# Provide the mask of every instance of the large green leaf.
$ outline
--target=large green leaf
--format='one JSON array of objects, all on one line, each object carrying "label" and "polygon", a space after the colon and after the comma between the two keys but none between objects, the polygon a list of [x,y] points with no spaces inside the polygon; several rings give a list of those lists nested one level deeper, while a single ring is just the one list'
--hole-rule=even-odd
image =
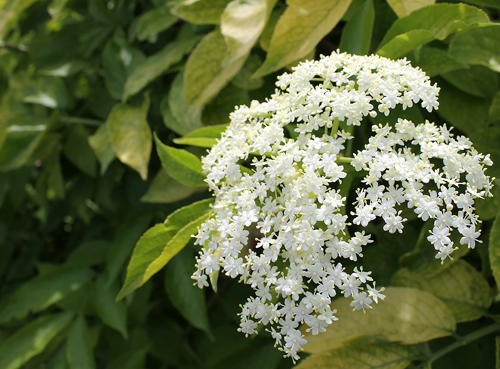
[{"label": "large green leaf", "polygon": [[491,266],[497,285],[500,285],[500,217],[497,215],[493,224],[492,228],[490,232],[489,247],[489,254]]},{"label": "large green leaf", "polygon": [[54,271],[45,275],[39,276],[31,279],[25,283],[4,301],[0,309],[0,322],[5,322],[13,318],[24,318],[30,311],[34,312],[38,312],[43,310],[62,299],[70,293],[79,289],[91,279],[93,273],[88,267],[65,267],[63,268],[58,268]]},{"label": "large green leaf", "polygon": [[310,53],[322,38],[328,34],[338,23],[349,6],[352,0],[289,0],[287,8],[279,20],[275,28],[271,40],[268,54],[264,63],[255,74],[255,76],[263,76],[279,69],[302,58]]},{"label": "large green leaf", "polygon": [[172,304],[190,324],[206,332],[210,335],[210,329],[203,290],[194,285],[191,277],[195,270],[191,253],[185,250],[178,253],[167,266],[165,274],[165,289]]},{"label": "large green leaf", "polygon": [[213,199],[207,199],[192,204],[179,209],[167,217],[163,224],[158,224],[148,230],[137,243],[135,247],[129,264],[127,268],[127,275],[124,285],[117,298],[120,299],[144,284],[148,280],[165,265],[185,246],[200,224],[206,220],[210,214]]},{"label": "large green leaf", "polygon": [[88,142],[89,138],[85,129],[82,125],[75,125],[69,129],[68,137],[64,146],[64,153],[67,159],[83,172],[93,177],[96,173],[96,158],[92,149]]},{"label": "large green leaf", "polygon": [[386,343],[372,344],[363,340],[354,340],[339,348],[327,349],[321,352],[315,353],[300,362],[296,367],[298,369],[354,369],[403,369],[407,367],[411,361],[417,359],[421,354],[417,349],[411,346],[406,346],[396,343]]},{"label": "large green leaf", "polygon": [[500,25],[496,24],[489,27],[485,27],[467,30],[458,34],[453,38],[449,48],[449,53],[456,59],[461,62],[471,64],[478,64],[486,66],[496,72],[500,72]]},{"label": "large green leaf", "polygon": [[491,303],[490,289],[487,282],[478,271],[465,261],[459,260],[448,268],[437,274],[430,277],[424,274],[413,272],[405,268],[401,269],[393,276],[391,285],[415,288],[429,292],[436,296],[445,302],[454,315],[457,322],[463,322],[477,319],[483,315]]},{"label": "large green leaf", "polygon": [[144,368],[144,361],[148,352],[148,348],[124,353],[118,356],[111,361],[106,369],[135,369]]},{"label": "large green leaf", "polygon": [[7,0],[2,3],[0,11],[0,39],[4,39],[9,30],[12,26],[16,24],[17,18],[21,15],[24,10],[37,1],[38,0]]},{"label": "large green leaf", "polygon": [[101,176],[105,173],[107,169],[116,156],[113,150],[112,143],[109,134],[108,127],[106,124],[102,124],[93,135],[88,138],[88,141],[101,165]]},{"label": "large green leaf", "polygon": [[387,1],[391,7],[398,16],[399,18],[404,17],[408,15],[412,12],[425,6],[434,4],[437,0],[387,0]]},{"label": "large green leaf", "polygon": [[5,369],[15,369],[19,368],[31,358],[43,351],[54,337],[67,327],[73,317],[73,313],[61,313],[57,314],[43,316],[31,322],[19,330],[11,336],[0,345],[0,368]]},{"label": "large green leaf", "polygon": [[488,112],[488,122],[493,122],[500,121],[500,91],[498,91],[493,97],[493,99]]},{"label": "large green leaf", "polygon": [[157,53],[149,57],[142,63],[137,66],[132,72],[128,78],[125,85],[123,95],[123,100],[127,100],[131,96],[142,90],[146,85],[160,76],[171,66],[176,63],[180,62],[184,55],[190,52],[193,47],[197,44],[201,37],[201,36],[195,34],[191,34],[186,36],[182,36],[170,43]]},{"label": "large green leaf", "polygon": [[174,140],[175,143],[185,145],[190,145],[194,146],[211,148],[216,143],[218,138],[220,138],[222,134],[226,129],[228,125],[226,124],[220,124],[222,125],[217,125],[205,127],[195,130],[184,136],[180,138]]},{"label": "large green leaf", "polygon": [[375,12],[373,2],[373,0],[368,0],[363,5],[353,16],[347,23],[342,33],[339,47],[340,51],[360,55],[366,55],[369,53],[373,28],[375,17]]},{"label": "large green leaf", "polygon": [[189,56],[184,73],[184,85],[186,101],[195,105],[202,105],[206,103],[216,96],[221,89],[236,75],[243,65],[248,56],[248,52],[229,64],[223,65],[227,49],[227,47],[223,36],[219,30],[214,30],[205,36]]},{"label": "large green leaf", "polygon": [[226,42],[227,47],[226,54],[223,65],[229,65],[236,61],[247,54],[253,46],[261,34],[266,23],[268,11],[268,5],[274,5],[276,1],[270,0],[234,0],[229,3],[225,9],[221,17],[221,24],[220,28]]},{"label": "large green leaf", "polygon": [[69,332],[67,342],[66,356],[70,369],[95,369],[96,367],[93,353],[91,345],[91,340],[85,320],[85,318],[81,314],[74,322]]},{"label": "large green leaf", "polygon": [[453,314],[444,302],[429,293],[412,288],[389,287],[383,292],[386,296],[385,300],[381,301],[365,314],[361,312],[353,312],[349,302],[353,300],[340,297],[331,304],[332,309],[336,309],[339,320],[335,322],[324,333],[314,336],[306,334],[308,342],[304,347],[304,351],[315,353],[339,347],[345,342],[360,336],[365,336],[375,341],[388,342],[398,342],[406,344],[414,344],[449,335],[455,330],[455,320]]},{"label": "large green leaf", "polygon": [[147,192],[141,198],[141,202],[158,203],[172,203],[186,198],[201,190],[206,189],[203,187],[197,187],[187,186],[182,184],[171,177],[168,174],[163,168],[160,168],[150,185]]},{"label": "large green leaf", "polygon": [[461,63],[454,59],[450,55],[447,51],[436,48],[428,47],[425,46],[421,48],[420,53],[419,60],[417,64],[427,75],[431,77],[459,69],[464,69],[468,68],[468,64]]},{"label": "large green leaf", "polygon": [[481,24],[490,23],[488,16],[480,9],[470,6],[462,4],[435,4],[414,11],[409,15],[395,21],[384,37],[377,52],[379,55],[391,58],[397,58],[404,55],[414,48],[425,44],[435,39],[441,40],[445,38],[450,34]]},{"label": "large green leaf", "polygon": [[83,242],[79,247],[72,251],[66,259],[66,265],[85,266],[90,266],[99,264],[105,261],[110,247],[110,243],[106,241],[102,240],[92,240]]},{"label": "large green leaf", "polygon": [[143,211],[137,214],[130,215],[117,230],[108,254],[107,273],[108,271],[108,281],[107,285],[110,286],[114,283],[124,264],[132,252],[134,246],[149,225],[153,216],[152,212]]},{"label": "large green leaf", "polygon": [[115,297],[117,296],[119,289],[117,281],[108,286],[107,284],[106,277],[103,275],[94,282],[92,286],[92,303],[97,313],[104,323],[120,332],[126,340],[128,335],[127,332],[127,308],[124,301],[115,302]]},{"label": "large green leaf", "polygon": [[206,176],[203,172],[200,160],[194,155],[185,150],[173,148],[165,145],[155,136],[157,151],[162,163],[163,167],[171,177],[188,186],[205,186],[207,185],[205,181]]},{"label": "large green leaf", "polygon": [[219,24],[221,16],[228,3],[233,0],[181,0],[174,5],[171,12],[180,18],[192,23],[209,24]]},{"label": "large green leaf", "polygon": [[498,89],[498,75],[492,70],[480,65],[472,65],[465,69],[461,69],[448,72],[442,74],[442,78],[457,88],[469,94],[490,100],[496,93]]},{"label": "large green leaf", "polygon": [[201,118],[202,111],[205,106],[199,105],[193,105],[186,102],[185,98],[184,79],[182,73],[178,73],[172,83],[167,99],[162,102],[162,109],[165,109],[168,103],[168,108],[174,119],[173,123],[165,118],[165,122],[170,129],[181,135],[187,134],[194,130],[202,127],[203,125]]},{"label": "large green leaf", "polygon": [[148,166],[152,145],[152,137],[150,128],[146,119],[150,101],[149,96],[147,93],[141,106],[135,106],[119,103],[114,106],[106,122],[113,149],[120,161],[129,166],[138,172],[143,180],[147,179]]}]

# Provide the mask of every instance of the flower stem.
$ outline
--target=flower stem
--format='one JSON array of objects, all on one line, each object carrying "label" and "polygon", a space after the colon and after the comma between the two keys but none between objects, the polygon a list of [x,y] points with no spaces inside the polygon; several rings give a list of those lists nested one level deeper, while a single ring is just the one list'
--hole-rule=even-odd
[{"label": "flower stem", "polygon": [[428,364],[430,364],[442,357],[458,348],[465,346],[472,342],[490,334],[500,330],[500,323],[495,323],[488,326],[482,328],[460,338],[460,340],[445,347],[429,356],[426,360],[420,367],[424,368]]},{"label": "flower stem", "polygon": [[340,164],[350,164],[354,159],[355,158],[347,157],[337,157],[336,160],[337,163]]},{"label": "flower stem", "polygon": [[339,119],[337,118],[335,118],[333,124],[331,134],[332,138],[335,135],[338,130],[340,123]]}]

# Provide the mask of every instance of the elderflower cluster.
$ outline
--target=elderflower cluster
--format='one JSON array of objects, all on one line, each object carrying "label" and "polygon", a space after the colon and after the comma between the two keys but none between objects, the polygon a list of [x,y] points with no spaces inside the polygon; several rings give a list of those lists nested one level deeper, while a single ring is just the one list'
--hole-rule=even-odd
[{"label": "elderflower cluster", "polygon": [[[369,272],[356,267],[348,273],[342,265],[343,258],[355,261],[362,257],[362,249],[374,241],[362,230],[349,234],[347,227],[355,224],[360,229],[379,216],[385,223],[384,230],[393,233],[404,229],[400,207],[405,203],[423,220],[434,219],[434,229],[429,239],[442,259],[454,250],[449,234],[454,227],[463,235],[461,242],[473,247],[479,235],[473,204],[475,197],[490,195],[491,181],[484,173],[484,164],[491,164],[490,160],[474,151],[466,138],[454,139],[447,129],[428,123],[417,125],[405,120],[399,120],[394,133],[389,126],[374,126],[375,134],[364,149],[350,158],[344,156],[352,134],[339,129],[340,121],[347,126],[360,124],[367,115],[386,114],[398,104],[405,108],[418,103],[430,112],[438,107],[438,89],[421,70],[412,67],[404,60],[393,61],[377,56],[358,56],[334,53],[317,61],[301,63],[292,73],[279,76],[276,93],[267,101],[239,107],[231,115],[231,123],[222,137],[203,160],[207,181],[216,198],[212,215],[199,229],[195,242],[203,247],[197,260],[197,270],[193,276],[199,287],[208,286],[208,278],[222,272],[251,286],[255,292],[242,307],[240,331],[247,335],[256,333],[260,325],[266,326],[285,355],[295,360],[306,341],[299,328],[301,324],[314,334],[322,333],[337,318],[330,306],[332,299],[339,294],[352,299],[351,306],[356,310],[364,310],[385,297],[376,286]],[[363,181],[365,188],[358,189],[354,212],[346,214],[346,189],[341,184],[348,171],[367,171]],[[442,161],[442,166],[435,166],[435,159]]]}]

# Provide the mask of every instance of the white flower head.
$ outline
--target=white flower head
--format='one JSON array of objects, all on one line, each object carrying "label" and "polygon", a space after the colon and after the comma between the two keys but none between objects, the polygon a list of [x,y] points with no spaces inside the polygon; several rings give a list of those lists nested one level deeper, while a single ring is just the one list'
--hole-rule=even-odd
[{"label": "white flower head", "polygon": [[[295,360],[306,341],[298,327],[304,323],[313,334],[321,333],[338,318],[330,308],[331,298],[342,295],[351,299],[354,310],[368,310],[373,300],[377,303],[386,296],[367,283],[372,281],[371,272],[355,268],[351,273],[344,271],[341,258],[357,261],[372,241],[369,234],[358,232],[351,238],[345,230],[349,226],[363,228],[379,218],[385,223],[383,229],[390,233],[403,232],[405,220],[400,214],[404,207],[412,208],[423,221],[434,219],[434,229],[428,238],[437,250],[438,258],[444,259],[455,250],[448,235],[455,227],[462,235],[461,243],[474,248],[479,236],[473,205],[476,197],[490,195],[491,179],[484,174],[484,165],[491,165],[490,158],[477,153],[464,137],[454,138],[448,129],[428,122],[417,125],[401,118],[393,129],[389,125],[372,127],[374,134],[364,148],[349,158],[344,157],[350,133],[339,130],[339,124],[360,125],[364,117],[388,113],[399,104],[404,108],[417,104],[430,111],[437,109],[439,90],[420,69],[411,67],[406,60],[393,61],[379,56],[362,56],[334,53],[317,61],[306,61],[278,78],[276,92],[264,103],[253,101],[250,106],[240,106],[230,115],[231,123],[221,138],[202,161],[208,184],[216,197],[212,217],[199,227],[196,243],[204,247],[197,261],[197,270],[193,277],[199,286],[206,286],[209,273],[220,272],[249,284],[256,292],[242,307],[240,331],[247,335],[255,333],[261,324],[267,326],[280,350]],[[365,171],[364,187],[357,189],[354,212],[346,214],[346,195],[340,191],[340,183],[347,177],[349,162],[356,171]],[[441,170],[430,163],[442,160]],[[241,163],[250,168],[242,169]]]}]

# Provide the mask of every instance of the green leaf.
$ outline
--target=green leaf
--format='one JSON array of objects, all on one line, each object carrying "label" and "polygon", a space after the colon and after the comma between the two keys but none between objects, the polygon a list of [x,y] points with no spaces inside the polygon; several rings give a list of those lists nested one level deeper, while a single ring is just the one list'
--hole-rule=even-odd
[{"label": "green leaf", "polygon": [[399,58],[412,50],[417,47],[425,44],[435,39],[433,34],[430,31],[421,29],[415,29],[407,32],[396,36],[388,42],[378,49],[376,53],[384,57],[395,59]]},{"label": "green leaf", "polygon": [[33,117],[19,116],[9,122],[9,127],[7,128],[5,137],[0,149],[0,171],[6,171],[18,168],[26,164],[29,159],[44,137],[47,125],[50,122],[46,119],[42,119]]},{"label": "green leaf", "polygon": [[[174,119],[170,120],[166,117],[164,117],[165,122],[168,127],[180,135],[184,135],[203,126],[201,118],[202,111],[204,107],[200,105],[196,106],[187,103],[185,99],[184,79],[182,73],[178,73],[173,81],[169,92],[167,98],[162,101],[162,110],[167,110],[166,109],[168,103],[168,110]],[[166,114],[164,111],[161,113]]]},{"label": "green leaf", "polygon": [[204,180],[206,176],[203,172],[200,160],[194,155],[185,150],[173,148],[165,145],[155,136],[157,151],[162,163],[163,167],[171,177],[183,184],[194,187],[207,185]]},{"label": "green leaf", "polygon": [[480,318],[486,311],[491,304],[490,288],[487,282],[478,271],[465,261],[459,260],[448,268],[437,274],[430,277],[424,274],[413,272],[405,268],[399,270],[392,278],[391,285],[416,288],[431,293],[446,303],[448,307],[453,313],[457,322],[471,321]]},{"label": "green leaf", "polygon": [[106,369],[135,369],[144,368],[144,361],[148,352],[148,348],[140,350],[129,352],[124,353],[118,356],[111,361]]},{"label": "green leaf", "polygon": [[93,305],[98,315],[104,323],[120,332],[126,340],[128,336],[127,331],[127,308],[124,301],[115,302],[115,298],[119,290],[118,283],[116,282],[108,286],[106,280],[106,276],[102,276],[93,283],[91,296]]},{"label": "green leaf", "polygon": [[26,325],[0,344],[0,368],[5,369],[15,369],[19,368],[31,358],[42,352],[52,339],[62,331],[63,331],[73,318],[73,313],[58,313],[60,314],[48,315],[39,318]]},{"label": "green leaf", "polygon": [[38,0],[8,0],[3,2],[0,11],[0,39],[4,39],[11,27],[16,24],[18,18],[23,12],[26,9]]},{"label": "green leaf", "polygon": [[279,20],[274,30],[266,60],[254,76],[263,76],[279,69],[309,54],[324,36],[325,36],[336,26],[351,3],[351,0],[318,0],[314,1],[302,0],[288,0],[288,6]]},{"label": "green leaf", "polygon": [[498,286],[500,283],[500,222],[498,214],[493,224],[490,232],[489,245],[489,254],[491,266],[492,271]]},{"label": "green leaf", "polygon": [[96,131],[93,135],[88,138],[88,141],[101,165],[101,169],[100,174],[103,175],[106,171],[109,166],[116,156],[112,146],[111,138],[110,138],[107,124],[102,124]]},{"label": "green leaf", "polygon": [[67,159],[83,172],[88,175],[94,177],[96,173],[96,159],[94,152],[89,144],[89,139],[85,128],[81,125],[73,125],[69,130],[68,137],[65,143],[63,151]]},{"label": "green leaf", "polygon": [[494,96],[498,89],[498,74],[487,68],[480,65],[471,65],[470,68],[443,73],[441,77],[457,88],[469,94],[487,99],[490,99]]},{"label": "green leaf", "polygon": [[271,12],[269,19],[260,37],[259,44],[264,51],[269,51],[270,44],[276,25],[283,14],[286,8],[278,6]]},{"label": "green leaf", "polygon": [[220,23],[220,19],[223,12],[226,7],[232,0],[180,0],[172,7],[172,13],[188,22],[200,24],[216,24]]},{"label": "green leaf", "polygon": [[155,8],[141,14],[136,20],[132,27],[133,31],[130,35],[129,39],[132,41],[136,38],[140,41],[147,40],[151,42],[155,42],[159,33],[169,28],[177,21],[177,17],[171,14],[170,9],[166,7],[162,7],[160,8]]},{"label": "green leaf", "polygon": [[126,82],[123,94],[123,100],[127,100],[131,96],[139,92],[148,84],[160,76],[174,64],[180,62],[185,54],[189,53],[198,42],[202,36],[196,35],[190,35],[188,36],[181,37],[170,43],[157,53],[149,57],[142,63],[137,66],[131,73]]},{"label": "green leaf", "polygon": [[[49,173],[47,197],[50,199],[55,198],[64,199],[65,193],[65,184],[59,158],[60,154],[59,149],[55,149],[46,159],[44,165],[45,163],[48,173]],[[0,187],[0,199],[2,192]],[[1,199],[0,202],[1,205]]]},{"label": "green leaf", "polygon": [[455,321],[452,313],[446,304],[430,293],[411,288],[389,287],[383,292],[387,297],[364,314],[358,311],[354,313],[350,305],[351,299],[340,298],[333,301],[330,308],[338,310],[335,315],[339,318],[332,328],[319,335],[313,336],[310,333],[306,335],[308,342],[304,347],[305,352],[315,353],[339,347],[345,342],[362,335],[375,341],[388,342],[399,342],[405,344],[414,344],[449,335],[455,330]]},{"label": "green leaf", "polygon": [[47,365],[47,369],[69,369],[68,364],[66,358],[66,346],[65,344],[61,346],[61,347],[52,358]]},{"label": "green leaf", "polygon": [[388,3],[394,11],[398,15],[399,19],[408,15],[412,12],[425,6],[434,4],[437,0],[387,0]]},{"label": "green leaf", "polygon": [[65,109],[68,103],[68,97],[69,95],[64,84],[60,78],[56,77],[43,76],[36,80],[36,84],[31,87],[35,90],[23,98],[22,101],[28,103],[38,104],[53,109],[58,108]]},{"label": "green leaf", "polygon": [[494,96],[488,112],[488,122],[492,122],[499,121],[500,119],[500,91],[498,91]]},{"label": "green leaf", "polygon": [[367,0],[363,5],[353,16],[347,23],[343,30],[339,47],[340,51],[360,55],[367,55],[369,54],[375,15],[373,0]]},{"label": "green leaf", "polygon": [[496,24],[491,26],[467,30],[456,35],[452,40],[449,47],[449,54],[460,62],[471,64],[477,64],[485,66],[496,72],[500,72],[500,25]]},{"label": "green leaf", "polygon": [[[227,46],[226,55],[223,64],[225,66],[233,63],[248,53],[255,43],[261,34],[266,23],[268,11],[268,0],[234,0],[227,5],[221,17],[221,32],[224,37]],[[274,5],[275,1],[271,1],[270,5]]]},{"label": "green leaf", "polygon": [[214,138],[194,137],[181,137],[183,138],[178,138],[173,140],[176,144],[185,145],[187,145],[199,147],[210,148],[214,146],[217,142],[218,141]]},{"label": "green leaf", "polygon": [[74,322],[68,334],[66,356],[70,369],[95,369],[95,363],[89,334],[85,319],[81,314]]},{"label": "green leaf", "polygon": [[127,295],[134,290],[141,286],[164,266],[187,244],[193,233],[195,233],[198,226],[207,219],[211,211],[210,205],[213,203],[214,199],[207,199],[192,204],[179,209],[167,217],[164,224],[158,224],[148,230],[137,243],[135,247],[129,264],[127,268],[127,275],[124,285],[117,298],[120,299]]},{"label": "green leaf", "polygon": [[431,77],[459,69],[464,69],[468,68],[468,64],[461,63],[454,59],[447,51],[435,48],[429,47],[421,47],[420,53],[419,60],[417,64],[427,75]]},{"label": "green leaf", "polygon": [[83,267],[61,267],[50,273],[33,278],[26,282],[5,300],[0,309],[0,322],[5,322],[13,318],[21,319],[25,317],[30,311],[35,313],[44,310],[55,303],[59,301],[72,292],[77,290],[89,282],[94,273],[89,268]]},{"label": "green leaf", "polygon": [[354,340],[339,348],[329,349],[316,353],[302,360],[296,367],[298,369],[317,369],[321,368],[350,369],[354,368],[359,369],[403,369],[407,367],[412,360],[418,359],[421,355],[417,349],[411,346],[406,346],[396,343],[387,343],[371,344],[362,340]]},{"label": "green leaf", "polygon": [[480,9],[470,6],[462,4],[435,4],[414,11],[409,15],[395,21],[384,37],[377,52],[379,55],[392,58],[397,58],[404,55],[414,48],[425,44],[435,39],[441,40],[445,38],[450,34],[485,23],[490,23],[488,16]]},{"label": "green leaf", "polygon": [[83,69],[89,67],[89,65],[83,61],[79,60],[72,60],[70,61],[63,61],[43,68],[38,71],[39,74],[48,76],[61,77],[67,77],[75,74],[79,72]]},{"label": "green leaf", "polygon": [[172,262],[168,264],[165,274],[165,288],[170,301],[183,317],[192,325],[202,330],[211,336],[204,295],[204,291],[194,285],[191,277],[195,270],[191,253],[182,251],[173,258]]},{"label": "green leaf", "polygon": [[232,63],[223,66],[223,64],[227,49],[224,38],[219,30],[214,30],[205,36],[189,56],[184,73],[184,84],[186,101],[195,105],[202,105],[206,103],[216,96],[221,89],[236,75],[243,65],[249,53],[247,53]]},{"label": "green leaf", "polygon": [[152,137],[150,128],[146,119],[150,103],[149,95],[146,94],[143,102],[141,106],[135,106],[124,104],[116,104],[113,108],[106,122],[110,139],[114,151],[121,162],[129,166],[138,172],[143,180],[147,179],[148,166],[152,145]]},{"label": "green leaf", "polygon": [[222,133],[227,129],[228,124],[222,124],[220,125],[216,125],[200,128],[196,130],[191,132],[184,136],[173,140],[177,144],[211,148],[217,141],[217,139],[221,137]]},{"label": "green leaf", "polygon": [[105,261],[110,247],[110,243],[106,241],[102,240],[92,240],[84,242],[77,248],[70,253],[66,260],[66,265],[83,266],[90,266],[99,264]]},{"label": "green leaf", "polygon": [[112,285],[118,276],[125,262],[132,252],[134,246],[149,225],[153,216],[152,211],[144,211],[130,216],[129,216],[117,230],[108,254],[107,273],[108,271],[108,286]]},{"label": "green leaf", "polygon": [[483,221],[494,219],[498,212],[498,209],[500,209],[500,187],[496,184],[499,182],[494,182],[494,186],[492,190],[493,197],[487,197],[483,199],[476,199],[475,204],[476,212],[479,216],[479,218]]},{"label": "green leaf", "polygon": [[478,6],[481,6],[488,7],[496,9],[500,9],[500,2],[499,4],[497,0],[467,0],[468,3]]},{"label": "green leaf", "polygon": [[441,87],[439,99],[440,104],[438,114],[445,119],[445,120],[469,135],[476,131],[487,127],[487,120],[489,104],[488,100],[474,96],[459,90],[448,83],[440,80],[438,85]]},{"label": "green leaf", "polygon": [[188,197],[201,190],[205,190],[205,187],[196,187],[186,186],[173,179],[162,167],[160,169],[154,178],[146,193],[141,198],[141,202],[156,203],[171,203],[179,201]]}]

